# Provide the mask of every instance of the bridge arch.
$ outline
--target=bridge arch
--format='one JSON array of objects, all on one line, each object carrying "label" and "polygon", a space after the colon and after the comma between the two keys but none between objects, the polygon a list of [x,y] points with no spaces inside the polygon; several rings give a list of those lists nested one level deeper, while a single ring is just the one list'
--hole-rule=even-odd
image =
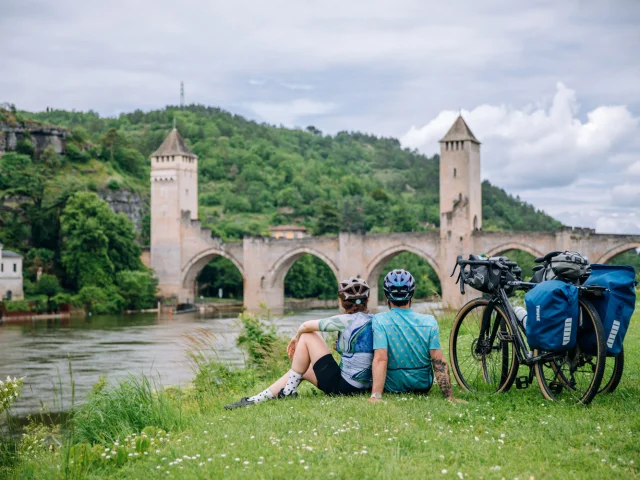
[{"label": "bridge arch", "polygon": [[501,245],[497,246],[486,252],[486,256],[489,257],[497,256],[507,251],[512,250],[520,250],[530,254],[536,257],[540,257],[545,254],[532,246],[524,243],[518,242],[509,242]]},{"label": "bridge arch", "polygon": [[269,271],[270,282],[268,286],[272,288],[284,285],[284,280],[288,272],[295,262],[303,256],[303,255],[308,254],[316,257],[323,261],[332,271],[337,281],[339,281],[339,271],[337,266],[333,260],[320,251],[307,247],[301,247],[286,253],[276,260]]},{"label": "bridge arch", "polygon": [[191,293],[191,298],[195,299],[196,293],[196,279],[205,266],[216,257],[220,256],[226,258],[232,262],[239,271],[244,280],[245,277],[243,265],[232,255],[224,250],[217,248],[208,248],[195,255],[186,263],[181,272],[182,280],[182,289],[187,293]]},{"label": "bridge arch", "polygon": [[631,250],[640,248],[640,242],[629,242],[615,247],[611,249],[602,255],[595,261],[593,263],[605,264],[618,255]]},{"label": "bridge arch", "polygon": [[418,248],[405,244],[399,244],[386,249],[375,256],[368,264],[366,268],[366,279],[371,288],[371,296],[370,305],[377,305],[378,293],[378,280],[381,274],[383,268],[392,258],[401,253],[406,252],[414,254],[427,261],[436,274],[442,286],[443,278],[439,265],[434,257],[428,253]]}]

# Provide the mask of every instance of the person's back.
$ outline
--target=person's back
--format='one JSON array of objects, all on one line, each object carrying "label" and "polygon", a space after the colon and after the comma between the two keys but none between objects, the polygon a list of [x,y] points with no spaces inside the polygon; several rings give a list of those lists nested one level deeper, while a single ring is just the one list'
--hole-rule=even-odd
[{"label": "person's back", "polygon": [[409,272],[399,269],[390,272],[386,275],[383,284],[385,294],[390,311],[374,316],[372,324],[374,336],[373,342],[374,356],[372,367],[373,380],[371,402],[381,402],[383,391],[400,392],[427,392],[431,387],[435,377],[445,398],[452,402],[460,401],[453,397],[447,366],[440,345],[438,324],[433,316],[418,314],[411,310],[411,301],[415,288],[415,280]]},{"label": "person's back", "polygon": [[430,350],[440,350],[439,329],[437,322],[433,316],[420,314],[406,308],[392,308],[387,312],[378,314],[373,318],[374,340],[374,349],[387,348],[388,362],[385,390],[392,392],[425,391],[430,389],[434,378]]}]

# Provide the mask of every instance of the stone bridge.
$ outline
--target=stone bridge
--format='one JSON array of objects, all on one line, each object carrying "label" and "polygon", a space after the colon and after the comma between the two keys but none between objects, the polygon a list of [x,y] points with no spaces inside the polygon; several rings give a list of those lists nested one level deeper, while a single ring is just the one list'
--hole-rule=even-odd
[{"label": "stone bridge", "polygon": [[382,269],[391,258],[403,252],[412,252],[427,261],[440,279],[444,304],[455,309],[468,299],[461,296],[454,279],[449,277],[457,256],[483,252],[491,257],[516,248],[538,257],[552,250],[574,250],[587,255],[592,263],[605,263],[619,253],[640,247],[640,235],[602,235],[591,229],[563,228],[555,232],[482,232],[479,144],[461,116],[442,141],[440,170],[441,200],[441,229],[429,232],[382,234],[341,233],[337,236],[310,237],[294,240],[247,236],[242,242],[226,243],[212,237],[209,229],[202,228],[194,213],[197,209],[197,159],[174,129],[157,152],[152,155],[151,232],[151,265],[159,279],[160,293],[166,297],[175,297],[186,303],[193,302],[196,296],[196,280],[201,270],[215,257],[222,256],[234,263],[244,278],[244,305],[249,310],[258,310],[263,303],[277,313],[284,309],[284,278],[291,267],[302,255],[309,254],[320,259],[330,267],[337,280],[352,276],[360,276],[368,281],[372,289],[370,305],[375,308],[378,299],[377,285]]}]

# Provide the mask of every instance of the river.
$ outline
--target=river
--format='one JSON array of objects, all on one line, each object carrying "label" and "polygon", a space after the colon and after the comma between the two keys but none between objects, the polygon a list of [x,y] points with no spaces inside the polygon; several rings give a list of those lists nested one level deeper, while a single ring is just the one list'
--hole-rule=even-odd
[{"label": "river", "polygon": [[[52,412],[67,411],[71,404],[71,380],[68,365],[72,367],[76,401],[81,401],[103,374],[112,382],[132,374],[144,374],[155,377],[163,385],[188,384],[193,377],[185,352],[187,345],[185,335],[196,333],[201,327],[213,334],[213,346],[220,360],[234,366],[242,366],[246,355],[234,345],[241,326],[236,313],[206,314],[191,313],[171,316],[164,314],[108,315],[59,321],[46,321],[0,325],[0,378],[25,376],[23,392],[11,411],[21,417],[39,412],[43,404]],[[337,310],[300,310],[290,315],[274,319],[273,323],[282,334],[292,334],[301,322],[333,315]],[[421,304],[421,310],[428,305]]]}]

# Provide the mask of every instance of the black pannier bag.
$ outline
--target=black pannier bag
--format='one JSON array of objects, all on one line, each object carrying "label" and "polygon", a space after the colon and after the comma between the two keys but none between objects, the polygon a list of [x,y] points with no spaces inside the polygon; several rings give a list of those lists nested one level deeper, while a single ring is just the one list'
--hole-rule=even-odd
[{"label": "black pannier bag", "polygon": [[552,280],[556,279],[571,283],[577,284],[581,278],[587,274],[589,267],[589,262],[587,258],[576,252],[565,251],[558,254],[550,259],[550,260],[545,266],[544,273],[542,277],[542,281]]},{"label": "black pannier bag", "polygon": [[[509,271],[502,271],[498,268],[494,266],[489,267],[489,266],[482,265],[480,266],[471,266],[469,273],[464,280],[466,284],[479,291],[485,293],[492,293],[500,286],[501,280],[501,274],[504,274],[503,283],[515,280],[513,273]],[[507,257],[493,257],[489,260],[501,260],[508,261]],[[474,255],[469,258],[473,260]],[[480,259],[480,257],[476,257],[475,259]]]}]

